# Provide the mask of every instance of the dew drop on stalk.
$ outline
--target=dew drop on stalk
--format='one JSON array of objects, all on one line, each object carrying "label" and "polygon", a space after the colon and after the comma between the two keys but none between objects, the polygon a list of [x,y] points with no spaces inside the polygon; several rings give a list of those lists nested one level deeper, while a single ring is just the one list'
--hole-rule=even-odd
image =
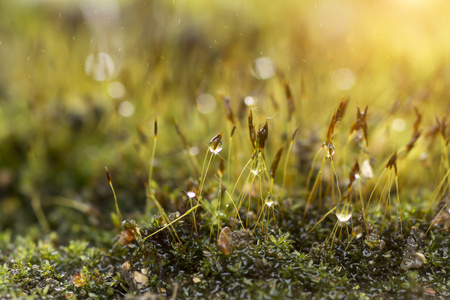
[{"label": "dew drop on stalk", "polygon": [[335,153],[335,145],[334,147],[333,143],[329,142],[325,142],[323,145],[323,146],[327,152],[326,156],[327,158],[331,158]]},{"label": "dew drop on stalk", "polygon": [[256,176],[260,175],[261,174],[265,171],[265,166],[261,153],[258,153],[257,157],[256,155],[255,157],[252,166],[251,172]]},{"label": "dew drop on stalk", "polygon": [[218,143],[217,140],[213,138],[210,142],[209,145],[209,151],[214,154],[216,154],[220,153],[223,147],[223,143],[221,139]]},{"label": "dew drop on stalk", "polygon": [[265,171],[265,168],[260,166],[255,167],[257,168],[252,168],[252,170],[251,170],[254,175],[257,176],[261,174]]},{"label": "dew drop on stalk", "polygon": [[345,222],[349,220],[351,218],[353,210],[353,207],[351,203],[347,203],[346,201],[339,203],[336,207],[335,213],[337,217],[340,222]]},{"label": "dew drop on stalk", "polygon": [[188,191],[186,194],[190,200],[191,199],[192,199],[196,197],[196,193],[192,191]]},{"label": "dew drop on stalk", "polygon": [[219,235],[218,242],[217,240],[218,248],[227,256],[231,255],[232,251],[233,251],[231,238],[231,229],[227,226],[223,228]]},{"label": "dew drop on stalk", "polygon": [[265,205],[269,206],[267,207],[272,207],[274,205],[274,201],[272,196],[270,195],[266,197],[265,201]]}]

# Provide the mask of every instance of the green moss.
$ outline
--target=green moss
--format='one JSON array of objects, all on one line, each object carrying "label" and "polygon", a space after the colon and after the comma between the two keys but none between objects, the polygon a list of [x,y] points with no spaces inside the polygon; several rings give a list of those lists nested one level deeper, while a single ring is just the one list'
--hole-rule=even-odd
[{"label": "green moss", "polygon": [[[352,8],[343,0],[337,4],[290,0],[266,6],[254,1],[117,1],[118,14],[99,19],[112,22],[99,27],[87,15],[87,2],[80,8],[71,1],[0,1],[0,234],[0,298],[61,299],[131,299],[150,294],[158,299],[178,298],[183,299],[398,299],[450,297],[449,188],[447,58],[449,28],[435,25],[447,22],[449,5],[445,2],[407,8],[399,4],[360,4]],[[108,53],[116,68],[104,81],[96,81],[87,56]],[[105,164],[117,195],[119,213],[104,173]],[[338,212],[351,218],[335,219],[339,201],[346,210],[351,202],[354,211]],[[213,138],[216,153],[210,154],[208,143]],[[155,114],[158,121],[158,136],[154,130]],[[420,26],[408,23],[414,19],[421,20]],[[127,220],[121,225],[120,214]],[[98,72],[111,70],[104,66]]]},{"label": "green moss", "polygon": [[[208,243],[209,231],[201,227],[198,237],[192,233],[192,224],[189,219],[173,224],[182,243],[177,243],[168,230],[161,231],[144,241],[138,235],[130,244],[122,246],[117,239],[111,240],[109,249],[100,249],[90,245],[85,241],[71,241],[68,246],[56,246],[58,237],[36,242],[27,237],[11,242],[8,234],[4,234],[2,239],[1,282],[2,295],[16,297],[24,295],[48,299],[56,299],[73,295],[79,298],[96,298],[107,299],[148,293],[171,297],[174,293],[181,299],[202,298],[224,299],[285,298],[328,298],[332,299],[395,298],[427,297],[426,289],[433,289],[437,295],[447,296],[450,283],[447,278],[449,258],[446,233],[435,231],[427,239],[418,241],[427,258],[427,262],[424,267],[416,270],[404,270],[400,267],[403,251],[408,248],[408,238],[415,234],[405,233],[405,240],[399,240],[394,230],[386,229],[380,234],[386,245],[383,249],[371,248],[360,238],[353,241],[348,248],[345,239],[336,241],[332,253],[326,247],[316,244],[314,236],[306,236],[302,242],[294,241],[300,237],[286,231],[289,227],[266,231],[258,228],[254,231],[254,242],[234,245],[233,252],[228,257],[219,249],[216,243]],[[162,227],[157,221],[145,226],[138,226],[143,238]],[[85,277],[85,284],[76,288],[71,279],[79,272]],[[129,228],[138,228],[134,220],[128,220]],[[136,272],[146,277],[145,283],[137,277]],[[285,222],[289,224],[294,221],[286,217]],[[237,230],[236,237],[243,237]],[[128,261],[128,268],[123,266]]]}]

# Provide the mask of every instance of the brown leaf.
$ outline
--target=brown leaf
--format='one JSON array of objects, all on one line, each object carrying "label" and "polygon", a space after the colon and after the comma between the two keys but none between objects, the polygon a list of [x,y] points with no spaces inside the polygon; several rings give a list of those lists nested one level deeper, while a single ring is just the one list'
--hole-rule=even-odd
[{"label": "brown leaf", "polygon": [[227,256],[231,255],[233,248],[232,250],[232,245],[230,237],[231,231],[231,229],[227,226],[221,230],[217,243],[220,250]]}]

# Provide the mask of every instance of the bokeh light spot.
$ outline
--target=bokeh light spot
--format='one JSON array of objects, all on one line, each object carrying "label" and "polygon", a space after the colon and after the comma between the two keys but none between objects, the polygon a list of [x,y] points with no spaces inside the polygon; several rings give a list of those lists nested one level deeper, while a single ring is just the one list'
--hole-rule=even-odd
[{"label": "bokeh light spot", "polygon": [[133,115],[135,111],[135,107],[134,106],[131,102],[127,101],[124,101],[119,105],[118,110],[119,114],[124,117],[129,117]]},{"label": "bokeh light spot", "polygon": [[211,113],[215,110],[216,106],[216,101],[214,97],[212,95],[208,94],[202,94],[197,98],[196,103],[197,101],[197,108],[199,112],[203,114],[207,114]]},{"label": "bokeh light spot", "polygon": [[404,120],[399,118],[395,119],[394,119],[391,126],[393,130],[397,132],[401,132],[405,130],[406,124]]},{"label": "bokeh light spot", "polygon": [[254,65],[253,72],[254,76],[258,78],[259,79],[265,80],[275,76],[276,72],[276,66],[274,62],[271,58],[267,57],[262,57],[255,60]]},{"label": "bokeh light spot", "polygon": [[98,81],[104,81],[108,79],[112,78],[115,71],[114,61],[109,54],[101,52],[96,54],[92,54],[87,57],[85,63],[85,72],[95,80]]},{"label": "bokeh light spot", "polygon": [[331,78],[332,84],[340,90],[347,90],[353,87],[353,86],[355,82],[355,77],[352,71],[346,68],[341,68],[336,70],[332,73]]},{"label": "bokeh light spot", "polygon": [[112,82],[108,85],[108,93],[112,98],[117,99],[121,98],[123,97],[125,93],[125,89],[124,85],[120,82],[116,81]]}]

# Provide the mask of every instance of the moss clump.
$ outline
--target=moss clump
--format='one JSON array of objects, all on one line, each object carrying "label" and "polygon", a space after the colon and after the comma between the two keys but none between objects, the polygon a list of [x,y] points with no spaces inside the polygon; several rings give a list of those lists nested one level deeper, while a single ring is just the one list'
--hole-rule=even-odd
[{"label": "moss clump", "polygon": [[[199,227],[199,236],[193,234],[191,218],[173,224],[181,243],[167,230],[160,231],[144,241],[143,238],[163,227],[162,220],[157,218],[152,223],[140,226],[133,220],[127,220],[125,227],[134,228],[135,238],[128,245],[119,244],[119,235],[112,239],[108,248],[101,249],[90,245],[84,241],[73,241],[67,246],[57,246],[58,236],[50,235],[46,240],[35,242],[29,237],[10,241],[10,234],[3,234],[1,258],[1,294],[9,298],[28,296],[50,299],[66,297],[112,299],[135,295],[149,294],[164,298],[176,297],[182,299],[207,298],[220,299],[289,298],[316,298],[351,299],[372,298],[395,299],[426,298],[435,295],[447,297],[450,283],[446,275],[449,258],[447,233],[435,230],[425,239],[420,229],[413,227],[402,241],[391,227],[381,232],[381,239],[386,242],[385,248],[371,247],[365,242],[364,236],[353,241],[348,247],[346,239],[336,241],[332,253],[327,246],[316,244],[317,234],[305,235],[304,231],[293,228],[296,222],[294,213],[285,215],[284,226],[278,229],[237,230],[231,231],[233,252],[226,256],[215,242],[209,243],[209,227]],[[427,262],[418,269],[402,269],[405,252],[414,248],[423,252]],[[324,222],[318,234],[333,224]],[[315,222],[313,218],[308,220],[311,224]]]},{"label": "moss clump", "polygon": [[406,6],[406,1],[349,4],[345,1],[285,1],[266,6],[254,1],[136,1],[0,1],[0,211],[0,298],[162,298],[235,298],[326,298],[335,299],[448,297],[450,179],[448,90],[448,26],[436,26],[448,22],[449,1]]}]

